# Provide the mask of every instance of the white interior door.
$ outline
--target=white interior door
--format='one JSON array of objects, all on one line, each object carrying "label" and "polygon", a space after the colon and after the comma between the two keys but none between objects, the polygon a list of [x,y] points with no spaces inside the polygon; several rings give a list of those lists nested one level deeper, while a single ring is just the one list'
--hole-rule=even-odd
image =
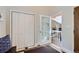
[{"label": "white interior door", "polygon": [[48,16],[42,16],[41,14],[40,21],[40,42],[44,44],[49,42],[50,32],[50,17]]},{"label": "white interior door", "polygon": [[13,45],[12,43],[13,46],[17,46],[17,49],[22,49],[26,47],[28,47],[34,45],[34,15],[30,14],[23,13],[17,12],[12,12],[12,22],[11,20],[12,24],[12,41]]}]

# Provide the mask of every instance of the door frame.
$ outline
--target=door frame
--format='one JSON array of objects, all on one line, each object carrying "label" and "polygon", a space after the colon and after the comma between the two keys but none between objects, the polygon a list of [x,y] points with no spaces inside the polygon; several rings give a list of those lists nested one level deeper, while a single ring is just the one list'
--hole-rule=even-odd
[{"label": "door frame", "polygon": [[[10,10],[10,35],[11,43],[13,39],[12,38],[12,31],[13,33],[12,26],[13,28],[12,23],[12,14],[13,12],[26,14],[29,15],[34,15],[34,43],[32,46],[33,46],[36,44],[35,41],[36,41],[35,36],[35,15],[37,14],[33,13],[28,12],[30,13],[18,10]],[[15,46],[17,45],[13,45],[11,46]],[[31,47],[31,46],[27,46],[30,47]]]}]

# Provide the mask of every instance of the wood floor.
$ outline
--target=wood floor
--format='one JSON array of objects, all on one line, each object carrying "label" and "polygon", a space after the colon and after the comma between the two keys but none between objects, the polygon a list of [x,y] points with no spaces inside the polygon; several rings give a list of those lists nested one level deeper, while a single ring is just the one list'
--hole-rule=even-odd
[{"label": "wood floor", "polygon": [[33,49],[27,51],[27,50],[23,52],[26,53],[59,53],[59,52],[49,46],[44,46],[42,47],[41,47]]}]

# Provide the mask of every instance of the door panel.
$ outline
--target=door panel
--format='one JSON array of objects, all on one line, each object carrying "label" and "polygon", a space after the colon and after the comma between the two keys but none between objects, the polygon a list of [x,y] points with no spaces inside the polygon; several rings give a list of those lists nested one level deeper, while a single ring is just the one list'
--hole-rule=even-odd
[{"label": "door panel", "polygon": [[13,44],[11,45],[17,46],[17,50],[24,49],[22,48],[28,47],[34,45],[34,15],[22,13],[17,12],[13,12],[12,15],[12,40]]},{"label": "door panel", "polygon": [[74,50],[75,52],[79,52],[79,7],[76,7],[74,10]]},{"label": "door panel", "polygon": [[50,30],[50,17],[48,16],[41,16],[40,21],[40,42],[44,44],[48,42],[49,42]]}]

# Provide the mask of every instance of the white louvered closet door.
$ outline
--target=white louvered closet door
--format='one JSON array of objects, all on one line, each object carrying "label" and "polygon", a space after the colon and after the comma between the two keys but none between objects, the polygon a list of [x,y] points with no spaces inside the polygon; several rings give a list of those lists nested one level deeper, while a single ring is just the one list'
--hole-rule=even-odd
[{"label": "white louvered closet door", "polygon": [[12,15],[12,41],[14,46],[17,46],[17,50],[21,50],[25,48],[26,47],[28,47],[34,45],[34,15],[23,13],[17,12],[13,12]]}]

